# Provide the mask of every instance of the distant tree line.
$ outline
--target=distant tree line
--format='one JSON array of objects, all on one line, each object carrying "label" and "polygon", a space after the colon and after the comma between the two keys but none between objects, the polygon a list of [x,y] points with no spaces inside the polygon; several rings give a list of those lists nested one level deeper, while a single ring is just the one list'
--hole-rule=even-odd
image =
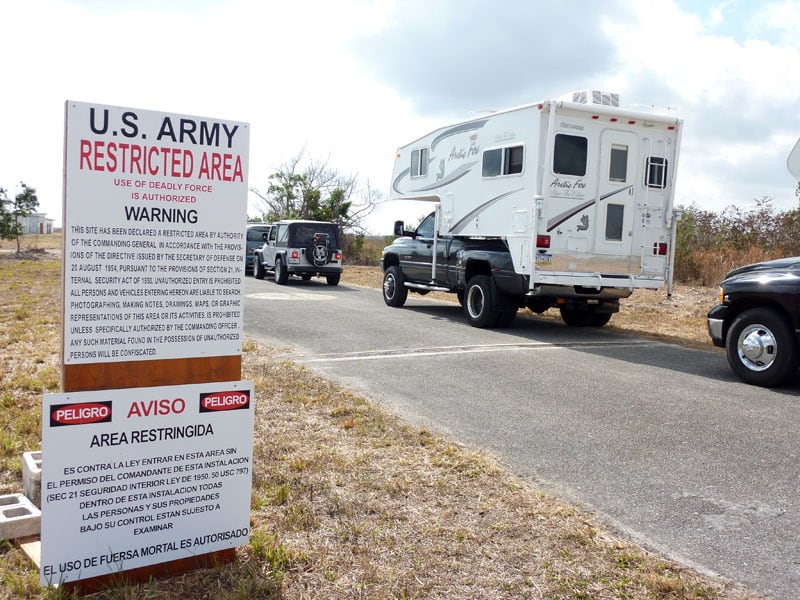
[{"label": "distant tree line", "polygon": [[746,264],[783,257],[800,255],[800,206],[784,211],[777,211],[770,197],[757,198],[752,208],[744,209],[734,206],[729,206],[719,213],[703,210],[694,204],[686,208],[682,207],[683,214],[677,225],[675,265],[675,279],[682,282],[706,285],[716,285],[729,270]]},{"label": "distant tree line", "polygon": [[35,189],[20,181],[21,191],[12,199],[8,198],[6,189],[0,187],[0,238],[10,240],[16,239],[18,255],[21,251],[20,244],[20,237],[23,232],[22,219],[34,213],[39,204]]}]

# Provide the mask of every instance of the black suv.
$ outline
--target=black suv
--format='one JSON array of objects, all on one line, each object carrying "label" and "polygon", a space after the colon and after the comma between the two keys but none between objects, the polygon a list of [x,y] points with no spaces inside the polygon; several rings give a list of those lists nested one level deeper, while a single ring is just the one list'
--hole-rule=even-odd
[{"label": "black suv", "polygon": [[726,348],[728,361],[733,371],[742,381],[759,386],[774,386],[785,382],[794,375],[800,362],[800,273],[800,257],[792,257],[748,265],[729,272],[720,286],[719,302],[707,315],[708,331],[714,345]]},{"label": "black suv", "polygon": [[257,279],[263,279],[268,271],[273,273],[275,282],[282,285],[286,284],[290,275],[300,276],[305,281],[314,276],[324,276],[329,285],[335,285],[339,283],[342,271],[342,254],[340,243],[338,226],[330,222],[291,220],[283,220],[272,224],[261,248],[254,251],[254,274]]}]

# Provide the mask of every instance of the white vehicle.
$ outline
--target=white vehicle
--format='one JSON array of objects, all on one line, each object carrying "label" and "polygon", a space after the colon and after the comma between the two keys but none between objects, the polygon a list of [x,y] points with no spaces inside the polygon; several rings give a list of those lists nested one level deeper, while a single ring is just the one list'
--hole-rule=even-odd
[{"label": "white vehicle", "polygon": [[[454,260],[441,256],[440,241],[454,238],[502,240],[509,252],[514,273],[522,278],[521,283],[497,282],[503,292],[526,296],[519,304],[541,311],[568,298],[590,300],[615,299],[604,310],[618,311],[618,299],[629,296],[636,288],[659,288],[671,282],[675,220],[673,198],[683,121],[673,116],[618,107],[618,95],[592,91],[575,92],[568,100],[544,101],[480,116],[434,131],[397,150],[390,198],[434,202],[435,221],[432,256],[440,256],[426,269],[430,287],[418,277],[406,277],[401,252],[384,255],[384,272],[394,264],[403,276],[402,284],[414,290],[443,289],[463,294],[468,284],[466,273],[443,282],[441,271],[458,270]],[[571,311],[591,310],[591,306],[571,301]]]}]

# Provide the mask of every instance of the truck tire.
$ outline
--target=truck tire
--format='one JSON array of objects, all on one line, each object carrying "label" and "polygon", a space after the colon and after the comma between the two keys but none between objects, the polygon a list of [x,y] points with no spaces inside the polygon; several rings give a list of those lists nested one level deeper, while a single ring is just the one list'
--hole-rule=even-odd
[{"label": "truck tire", "polygon": [[767,387],[779,385],[788,379],[797,369],[800,359],[793,329],[780,314],[769,308],[754,308],[742,312],[732,323],[726,339],[726,348],[728,361],[734,373],[743,381],[750,384]]},{"label": "truck tire", "polygon": [[589,326],[590,321],[593,314],[590,311],[564,307],[562,306],[559,310],[562,319],[567,326],[572,327],[584,327]]},{"label": "truck tire", "polygon": [[261,262],[260,257],[256,256],[254,258],[254,277],[257,279],[263,280],[265,276],[265,270]]},{"label": "truck tire", "polygon": [[383,299],[388,306],[396,307],[400,307],[405,304],[408,294],[408,289],[404,284],[404,277],[399,266],[391,266],[386,271],[384,275],[382,290],[383,290]]},{"label": "truck tire", "polygon": [[612,317],[612,313],[606,313],[594,312],[589,322],[588,326],[593,327],[602,327],[608,323]]},{"label": "truck tire", "polygon": [[511,310],[507,311],[504,311],[499,314],[496,325],[499,328],[505,328],[510,327],[513,323],[517,314],[517,310]]},{"label": "truck tire", "polygon": [[335,286],[339,284],[341,275],[340,273],[332,273],[334,274],[330,274],[326,275],[326,281],[329,286]]},{"label": "truck tire", "polygon": [[593,310],[583,310],[572,308],[560,307],[561,317],[565,324],[571,327],[602,327],[608,323],[612,317],[612,313],[608,312],[597,312]]},{"label": "truck tire", "polygon": [[481,328],[490,328],[496,325],[500,314],[494,307],[494,302],[492,294],[492,281],[490,276],[484,275],[475,275],[468,281],[465,293],[463,310],[467,321],[471,326]]},{"label": "truck tire", "polygon": [[274,279],[276,283],[280,285],[284,285],[287,283],[289,274],[282,262],[281,258],[277,257],[275,262],[274,271]]}]

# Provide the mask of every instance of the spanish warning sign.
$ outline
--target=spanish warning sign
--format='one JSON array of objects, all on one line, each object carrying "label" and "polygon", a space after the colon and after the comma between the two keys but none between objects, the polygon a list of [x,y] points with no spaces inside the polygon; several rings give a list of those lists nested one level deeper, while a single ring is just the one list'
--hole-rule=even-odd
[{"label": "spanish warning sign", "polygon": [[249,127],[246,123],[70,101],[66,102],[64,241],[64,364],[71,364],[235,355],[241,354],[249,134]]},{"label": "spanish warning sign", "polygon": [[249,542],[254,406],[252,381],[232,382],[55,394],[44,395],[42,426],[42,463],[41,584],[46,585],[94,577],[239,546]]}]

